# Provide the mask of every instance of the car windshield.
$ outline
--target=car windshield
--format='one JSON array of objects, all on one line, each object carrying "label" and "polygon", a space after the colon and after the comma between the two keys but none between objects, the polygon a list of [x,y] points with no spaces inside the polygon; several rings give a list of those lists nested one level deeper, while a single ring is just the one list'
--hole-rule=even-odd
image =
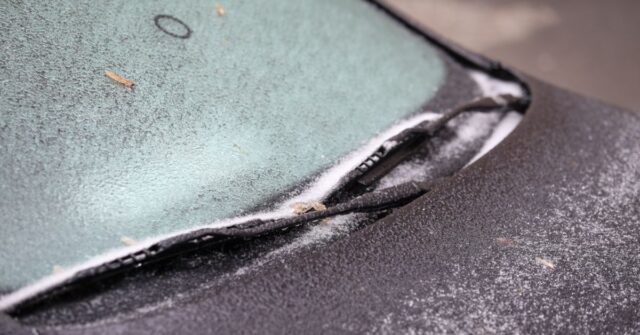
[{"label": "car windshield", "polygon": [[0,220],[0,289],[10,291],[51,273],[58,267],[66,268],[129,242],[238,216],[266,204],[311,179],[402,118],[418,111],[435,93],[447,74],[441,58],[426,42],[364,0],[284,0],[174,1],[10,0],[0,2],[0,81]]}]

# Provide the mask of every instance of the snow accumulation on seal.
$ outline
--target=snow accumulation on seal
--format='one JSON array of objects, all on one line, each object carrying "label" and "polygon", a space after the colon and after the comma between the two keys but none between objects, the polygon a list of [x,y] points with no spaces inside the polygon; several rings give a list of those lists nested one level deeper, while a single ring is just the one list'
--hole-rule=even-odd
[{"label": "snow accumulation on seal", "polygon": [[[356,167],[390,138],[404,130],[425,121],[437,119],[440,114],[428,111],[399,122],[380,134],[324,172],[303,191],[280,204],[275,210],[265,211],[215,222],[144,240],[132,245],[113,250],[93,258],[86,262],[50,275],[32,284],[0,297],[0,311],[8,309],[30,298],[71,281],[78,272],[96,267],[113,260],[145,249],[163,240],[205,229],[227,227],[254,219],[268,220],[292,216],[291,205],[295,203],[318,201],[332,192],[342,178]],[[484,140],[476,154],[467,164],[470,164],[488,152],[511,132],[522,118],[519,113],[510,112],[505,116],[497,112],[470,115],[460,122],[451,122],[455,133],[455,138],[446,144],[433,159],[445,159],[459,154],[471,145],[478,145],[479,141]],[[263,263],[273,256],[287,253],[299,248],[328,240],[339,234],[347,233],[352,225],[354,214],[338,217],[323,225],[317,225],[289,245],[274,251],[259,263]],[[502,94],[509,94],[521,97],[524,93],[519,84],[498,80],[480,72],[471,72],[470,76],[477,85],[481,96],[496,96]],[[386,187],[412,180],[421,180],[429,177],[428,161],[422,162],[409,162],[402,164],[380,181],[380,187]],[[245,273],[248,269],[240,269],[237,274]]]}]

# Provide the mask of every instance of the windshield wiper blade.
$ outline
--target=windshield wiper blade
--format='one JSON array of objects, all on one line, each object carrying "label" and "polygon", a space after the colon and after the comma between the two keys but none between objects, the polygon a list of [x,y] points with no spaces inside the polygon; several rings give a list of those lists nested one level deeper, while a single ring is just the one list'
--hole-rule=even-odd
[{"label": "windshield wiper blade", "polygon": [[329,203],[338,203],[356,195],[361,194],[369,190],[374,183],[386,175],[394,168],[413,154],[432,138],[445,128],[448,122],[465,112],[495,112],[513,110],[522,110],[526,105],[526,101],[522,98],[506,94],[493,97],[485,97],[457,107],[444,113],[436,121],[425,121],[411,128],[405,130],[388,140],[355,169],[346,175],[343,179],[341,187],[337,188],[336,192],[329,197]]},{"label": "windshield wiper blade", "polygon": [[327,218],[354,213],[364,213],[379,212],[386,209],[400,207],[425,194],[441,183],[443,178],[426,182],[410,182],[371,192],[357,197],[353,199],[322,210],[308,212],[294,216],[268,220],[256,219],[228,227],[206,228],[186,234],[160,241],[142,250],[110,261],[97,266],[79,271],[63,282],[14,306],[19,310],[27,308],[56,295],[66,292],[90,282],[98,282],[134,268],[139,268],[207,246],[217,245],[236,240],[248,240],[282,232]]},{"label": "windshield wiper blade", "polygon": [[[254,237],[280,230],[284,230],[310,222],[342,214],[361,212],[372,212],[402,205],[424,194],[447,177],[444,177],[429,181],[413,181],[390,187],[365,193],[348,200],[344,200],[327,209],[310,212],[291,217],[268,220],[256,219],[240,224],[224,228],[217,233],[228,236],[241,237]],[[498,95],[500,96],[482,98],[443,113],[441,117],[431,122],[426,121],[404,131],[388,140],[399,143],[389,150],[387,146],[382,146],[371,157],[379,157],[376,164],[370,165],[365,162],[352,172],[360,174],[356,181],[359,185],[369,186],[388,172],[413,152],[407,148],[413,149],[416,141],[420,144],[434,136],[445,127],[448,121],[465,112],[493,112],[503,110],[515,109],[521,100],[511,95]],[[361,168],[363,165],[370,169],[363,173]]]}]

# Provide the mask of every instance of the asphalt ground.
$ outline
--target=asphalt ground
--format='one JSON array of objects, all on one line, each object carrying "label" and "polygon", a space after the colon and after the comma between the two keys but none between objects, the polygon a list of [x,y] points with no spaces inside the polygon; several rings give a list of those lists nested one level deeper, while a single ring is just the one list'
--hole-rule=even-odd
[{"label": "asphalt ground", "polygon": [[637,63],[640,58],[640,21],[638,17],[640,10],[640,1],[632,0],[603,1],[599,0],[538,0],[534,1],[514,0],[489,0],[483,1],[461,0],[387,0],[393,5],[422,24],[470,49],[477,51],[553,84],[636,111],[640,111],[640,68]]}]

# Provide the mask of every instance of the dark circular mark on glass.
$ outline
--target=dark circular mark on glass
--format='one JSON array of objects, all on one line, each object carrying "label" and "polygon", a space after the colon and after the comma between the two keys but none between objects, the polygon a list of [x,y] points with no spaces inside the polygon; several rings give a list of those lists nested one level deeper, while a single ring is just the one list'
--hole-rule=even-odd
[{"label": "dark circular mark on glass", "polygon": [[[155,25],[162,31],[167,34],[173,37],[184,39],[186,39],[190,37],[193,31],[181,20],[169,15],[156,15],[154,18]],[[183,27],[184,32],[177,32],[173,29],[171,29],[171,23],[176,23]],[[173,24],[174,28],[175,28],[175,24]]]}]

